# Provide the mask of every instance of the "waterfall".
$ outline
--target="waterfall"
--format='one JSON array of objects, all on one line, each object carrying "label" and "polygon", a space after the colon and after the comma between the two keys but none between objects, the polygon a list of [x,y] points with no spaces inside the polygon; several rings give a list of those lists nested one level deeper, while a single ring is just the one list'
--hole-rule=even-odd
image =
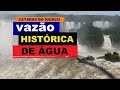
[{"label": "waterfall", "polygon": [[87,46],[83,45],[80,44],[78,40],[77,38],[77,40],[78,52],[79,55],[86,55],[88,53],[88,49]]},{"label": "waterfall", "polygon": [[111,40],[110,39],[110,35],[104,35],[104,43],[102,48],[104,49],[111,50],[112,48]]},{"label": "waterfall", "polygon": [[61,28],[62,32],[69,32],[70,29],[80,29],[81,25],[81,22],[76,23],[73,21],[66,21],[63,23],[61,23]]},{"label": "waterfall", "polygon": [[8,21],[5,21],[1,20],[0,23],[0,31],[1,29],[0,34],[0,43],[1,41],[0,46],[0,54],[9,55],[7,54],[12,54],[12,22]]}]

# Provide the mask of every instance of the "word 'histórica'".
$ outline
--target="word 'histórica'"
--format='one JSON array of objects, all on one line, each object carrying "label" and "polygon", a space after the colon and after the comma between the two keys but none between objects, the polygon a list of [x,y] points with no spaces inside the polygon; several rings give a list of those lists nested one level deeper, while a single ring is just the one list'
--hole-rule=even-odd
[{"label": "word 'hist\u00f3rica'", "polygon": [[64,57],[77,57],[77,33],[73,32],[60,32],[61,28],[60,27],[60,23],[65,21],[64,18],[65,17],[32,17],[28,16],[23,17],[22,16],[18,17],[15,17],[15,22],[13,22],[13,36],[17,35],[18,37],[18,45],[13,45],[13,57],[16,58],[46,58],[50,57],[54,58],[59,57],[59,58]]}]

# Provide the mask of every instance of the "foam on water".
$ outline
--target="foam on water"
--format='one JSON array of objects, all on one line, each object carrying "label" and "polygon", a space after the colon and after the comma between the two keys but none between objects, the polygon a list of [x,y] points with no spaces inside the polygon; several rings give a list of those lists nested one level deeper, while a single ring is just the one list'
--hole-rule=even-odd
[{"label": "foam on water", "polygon": [[[12,50],[12,48],[13,42],[16,43],[16,38],[12,43],[12,30],[12,22],[4,20],[1,20],[0,23],[0,58],[0,78],[26,78],[24,79],[31,78],[48,79],[48,78],[55,79],[61,79],[66,78],[64,79],[69,79],[76,78],[74,79],[81,78],[107,78],[107,77],[96,69],[92,67],[89,67],[83,64],[79,64],[79,66],[76,64],[75,59],[71,59],[71,58],[66,59],[60,58],[62,59],[54,58],[34,58],[27,59],[25,58],[19,58],[13,59],[11,54]],[[86,46],[83,46],[78,43],[79,48],[78,46],[79,52],[77,52],[81,55],[88,55],[90,54]],[[94,55],[98,55],[100,54],[92,53]]]}]

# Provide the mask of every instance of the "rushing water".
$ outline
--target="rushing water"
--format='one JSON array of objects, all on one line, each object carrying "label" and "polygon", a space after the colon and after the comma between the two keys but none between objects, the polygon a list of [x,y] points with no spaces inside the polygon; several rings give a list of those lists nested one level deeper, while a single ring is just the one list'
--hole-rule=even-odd
[{"label": "rushing water", "polygon": [[110,35],[104,35],[104,41],[102,49],[103,47],[103,49],[112,50],[113,48],[112,49],[112,44],[110,39]]},{"label": "rushing water", "polygon": [[[31,78],[47,79],[51,78],[52,79],[58,78],[57,79],[77,79],[84,78],[82,79],[91,78],[108,78],[103,73],[92,67],[82,64],[77,64],[75,60],[75,59],[70,58],[66,59],[62,58],[58,59],[59,58],[29,58],[31,59],[25,58],[12,58],[12,47],[13,43],[17,43],[17,36],[13,41],[12,32],[12,22],[8,20],[1,20],[0,25],[0,78],[26,78],[24,79]],[[103,54],[103,52],[99,52],[99,50],[92,52],[90,52],[86,46],[83,46],[78,43],[80,42],[77,42],[78,46],[78,54],[81,55],[85,56],[90,55],[94,55],[92,56],[96,57]],[[110,43],[110,41],[107,41],[108,46]],[[104,40],[108,40],[108,37],[107,39]]]}]

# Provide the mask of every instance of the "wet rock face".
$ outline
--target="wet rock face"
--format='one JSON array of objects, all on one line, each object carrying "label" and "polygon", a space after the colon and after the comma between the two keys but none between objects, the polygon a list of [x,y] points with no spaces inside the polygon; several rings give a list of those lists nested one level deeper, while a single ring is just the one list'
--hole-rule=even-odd
[{"label": "wet rock face", "polygon": [[119,56],[119,53],[115,52],[113,52],[113,55]]},{"label": "wet rock face", "polygon": [[96,59],[92,56],[89,56],[85,58],[88,60],[94,60]]},{"label": "wet rock face", "polygon": [[84,56],[79,56],[79,58],[77,59],[88,61],[92,61],[96,59],[92,56],[82,57]]}]

